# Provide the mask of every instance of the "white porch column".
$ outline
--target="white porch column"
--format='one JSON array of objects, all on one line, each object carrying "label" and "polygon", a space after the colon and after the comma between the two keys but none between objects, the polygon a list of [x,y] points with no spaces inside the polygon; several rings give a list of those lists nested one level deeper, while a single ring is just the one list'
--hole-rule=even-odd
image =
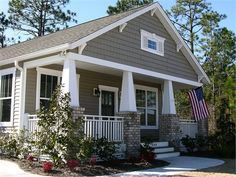
[{"label": "white porch column", "polygon": [[79,103],[78,82],[76,71],[76,69],[75,60],[74,60],[70,58],[67,58],[64,60],[64,64],[62,76],[62,85],[63,85],[62,89],[63,93],[70,93],[71,101],[70,105],[74,107],[79,107]]},{"label": "white porch column", "polygon": [[172,81],[168,80],[165,80],[164,83],[163,97],[163,101],[162,114],[176,114],[175,102],[174,97],[173,88]]},{"label": "white porch column", "polygon": [[120,112],[136,112],[137,110],[136,105],[135,92],[134,88],[133,77],[132,72],[127,71],[123,71],[122,86],[121,95],[120,108]]}]

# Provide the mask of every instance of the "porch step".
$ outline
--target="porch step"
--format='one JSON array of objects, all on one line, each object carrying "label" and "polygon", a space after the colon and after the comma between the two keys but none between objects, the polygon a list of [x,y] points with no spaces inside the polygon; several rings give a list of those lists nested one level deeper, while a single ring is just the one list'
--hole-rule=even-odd
[{"label": "porch step", "polygon": [[[174,151],[174,147],[169,147],[169,143],[167,142],[153,142],[148,145],[152,148],[153,148],[153,153],[155,153],[155,159],[161,159],[171,157],[176,157],[180,155],[180,153]],[[144,143],[141,143],[141,145],[144,145]]]},{"label": "porch step", "polygon": [[150,147],[155,148],[168,147],[169,145],[169,143],[167,142],[153,142],[149,144]]},{"label": "porch step", "polygon": [[156,148],[152,151],[155,153],[161,153],[174,152],[174,147],[164,147],[162,148]]},{"label": "porch step", "polygon": [[155,159],[162,159],[172,157],[176,157],[180,155],[180,152],[168,152],[170,153],[165,153],[155,154]]}]

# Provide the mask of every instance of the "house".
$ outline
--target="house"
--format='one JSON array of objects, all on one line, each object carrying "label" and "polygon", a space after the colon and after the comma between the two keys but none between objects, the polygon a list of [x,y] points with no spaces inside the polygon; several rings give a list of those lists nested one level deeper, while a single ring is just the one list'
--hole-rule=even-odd
[{"label": "house", "polygon": [[[0,126],[9,132],[12,128],[21,129],[25,127],[31,130],[35,130],[37,118],[35,114],[40,107],[47,105],[54,88],[61,82],[64,86],[63,91],[71,93],[71,105],[74,110],[74,116],[83,115],[85,120],[85,133],[90,136],[104,136],[113,141],[124,141],[127,147],[127,154],[137,155],[140,144],[140,137],[148,136],[160,141],[168,141],[173,143],[178,137],[180,132],[178,131],[180,123],[179,118],[176,114],[174,95],[174,90],[195,88],[209,83],[209,79],[169,19],[164,11],[157,2],[149,5],[136,8],[126,12],[101,18],[50,34],[4,48],[0,50],[0,87],[1,91],[0,106]],[[199,125],[198,131],[206,134],[206,122],[202,121]]]}]

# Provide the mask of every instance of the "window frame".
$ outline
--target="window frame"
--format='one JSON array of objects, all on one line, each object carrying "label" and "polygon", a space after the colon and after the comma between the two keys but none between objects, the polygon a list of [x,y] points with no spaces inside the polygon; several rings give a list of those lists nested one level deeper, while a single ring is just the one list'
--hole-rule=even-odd
[{"label": "window frame", "polygon": [[[45,75],[56,76],[58,79],[58,84],[60,80],[60,79],[62,76],[62,71],[51,69],[39,67],[36,68],[37,74],[37,78],[36,95],[36,110],[40,109],[40,102],[41,96],[40,98],[41,82],[41,75]],[[79,84],[80,76],[81,75],[77,74],[78,83],[78,87],[79,89]],[[46,100],[46,98],[41,98],[44,99]],[[78,91],[79,93],[79,90]]]},{"label": "window frame", "polygon": [[[0,89],[1,87],[1,77],[5,75],[10,75],[10,74],[14,75],[12,77],[12,93],[11,97],[8,97],[6,98],[8,99],[10,98],[11,100],[11,104],[10,117],[10,121],[8,122],[1,122],[0,120],[0,128],[1,126],[4,127],[13,126],[13,118],[14,108],[14,104],[15,88],[15,80],[16,72],[16,68],[14,67],[15,68],[11,68],[0,70]],[[6,99],[5,97],[4,99]]]},{"label": "window frame", "polygon": [[[140,128],[143,129],[157,129],[159,124],[158,120],[159,116],[158,105],[158,88],[152,87],[141,85],[135,85],[135,100],[136,98],[136,90],[144,90],[145,92],[145,126],[144,126],[140,124]],[[148,120],[147,117],[147,109],[148,111],[147,102],[147,96],[146,96],[148,91],[155,92],[156,94],[156,108],[155,106],[156,114],[156,124],[155,126],[151,126],[147,125]],[[136,103],[137,105],[137,100]],[[138,110],[138,107],[137,108]]]},{"label": "window frame", "polygon": [[[141,49],[143,50],[157,55],[164,56],[164,52],[165,48],[164,47],[164,43],[166,39],[162,37],[155,34],[156,33],[151,33],[147,31],[141,29]],[[156,50],[154,49],[149,48],[147,44],[147,46],[145,46],[143,38],[146,37],[148,41],[149,40],[155,42],[156,42],[156,48],[157,48]],[[161,43],[163,51],[160,52],[158,49],[158,43]]]}]

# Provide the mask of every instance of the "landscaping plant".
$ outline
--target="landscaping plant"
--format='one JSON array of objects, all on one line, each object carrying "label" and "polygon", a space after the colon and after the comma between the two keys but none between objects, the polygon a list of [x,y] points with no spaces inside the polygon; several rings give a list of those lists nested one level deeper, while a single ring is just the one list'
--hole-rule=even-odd
[{"label": "landscaping plant", "polygon": [[47,107],[43,107],[38,111],[37,116],[39,119],[38,125],[40,130],[36,134],[36,141],[35,143],[37,148],[40,152],[40,154],[48,154],[52,160],[54,165],[57,166],[63,165],[66,161],[66,159],[70,159],[72,157],[76,157],[76,152],[78,152],[79,145],[79,141],[83,136],[82,132],[83,124],[80,118],[73,120],[72,113],[72,109],[70,105],[70,93],[62,93],[62,89],[60,85],[56,89],[52,95],[48,109]]}]

